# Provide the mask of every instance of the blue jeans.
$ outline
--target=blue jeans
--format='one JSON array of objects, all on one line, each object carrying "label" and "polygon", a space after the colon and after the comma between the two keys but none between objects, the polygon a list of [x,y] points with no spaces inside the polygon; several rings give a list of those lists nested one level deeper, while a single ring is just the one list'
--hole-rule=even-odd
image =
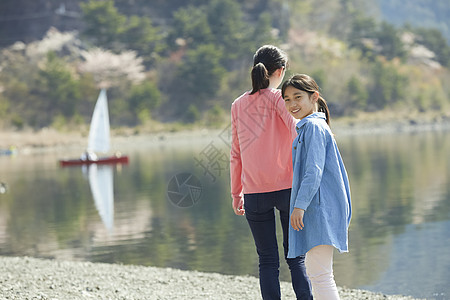
[{"label": "blue jeans", "polygon": [[273,192],[249,194],[244,194],[244,204],[245,214],[253,236],[259,258],[259,276],[261,292],[263,299],[281,299],[280,285],[279,280],[279,255],[276,235],[275,208],[279,210],[283,234],[283,238],[284,256],[288,265],[290,270],[292,283],[297,299],[307,300],[312,299],[311,286],[309,279],[306,274],[306,270],[304,262],[305,257],[303,255],[292,259],[287,259],[288,246],[289,214],[290,204],[289,206],[291,189],[287,189]]}]

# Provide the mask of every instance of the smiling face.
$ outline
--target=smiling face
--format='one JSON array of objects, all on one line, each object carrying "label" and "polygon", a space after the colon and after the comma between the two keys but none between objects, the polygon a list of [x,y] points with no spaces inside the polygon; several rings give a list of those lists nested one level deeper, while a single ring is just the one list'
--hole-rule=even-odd
[{"label": "smiling face", "polygon": [[288,111],[293,117],[297,119],[301,119],[313,113],[318,111],[317,101],[318,97],[318,93],[316,92],[312,93],[308,93],[302,90],[300,90],[292,86],[289,86],[285,89],[284,94],[285,106]]}]

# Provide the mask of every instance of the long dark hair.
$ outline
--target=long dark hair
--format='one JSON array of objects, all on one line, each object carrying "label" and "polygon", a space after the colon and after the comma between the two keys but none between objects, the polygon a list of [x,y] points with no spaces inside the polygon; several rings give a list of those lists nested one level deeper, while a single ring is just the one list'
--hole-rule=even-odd
[{"label": "long dark hair", "polygon": [[327,124],[330,125],[330,114],[328,106],[325,99],[322,96],[319,90],[319,86],[318,85],[313,78],[308,75],[304,74],[296,74],[284,82],[282,86],[282,93],[283,99],[285,95],[285,91],[287,87],[291,86],[297,89],[307,92],[310,97],[313,93],[317,92],[319,93],[318,104],[318,108],[319,112],[325,113],[326,119]]},{"label": "long dark hair", "polygon": [[275,46],[271,45],[264,45],[257,50],[253,58],[253,67],[251,71],[252,86],[252,90],[250,94],[254,94],[260,90],[269,87],[269,77],[277,70],[284,67],[286,68],[288,60],[286,54],[281,50]]}]

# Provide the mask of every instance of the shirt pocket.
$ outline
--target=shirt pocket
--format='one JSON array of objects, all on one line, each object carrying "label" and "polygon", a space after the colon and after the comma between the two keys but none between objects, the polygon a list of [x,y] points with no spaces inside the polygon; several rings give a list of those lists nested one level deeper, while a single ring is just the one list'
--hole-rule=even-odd
[{"label": "shirt pocket", "polygon": [[320,207],[321,201],[321,190],[319,185],[318,192],[318,204]]},{"label": "shirt pocket", "polygon": [[323,199],[321,199],[321,194],[320,187],[316,193],[315,193],[311,202],[308,208],[308,210],[315,211],[320,210],[321,204]]}]

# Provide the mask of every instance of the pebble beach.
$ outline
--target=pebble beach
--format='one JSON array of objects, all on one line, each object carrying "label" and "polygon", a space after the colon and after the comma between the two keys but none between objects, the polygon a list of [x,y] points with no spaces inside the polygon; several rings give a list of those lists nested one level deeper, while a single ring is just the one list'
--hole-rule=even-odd
[{"label": "pebble beach", "polygon": [[[0,299],[43,299],[47,300],[66,299],[119,299],[123,300],[140,299],[195,300],[214,299],[227,300],[260,299],[258,278],[249,276],[238,276],[163,268],[140,266],[84,262],[64,261],[26,257],[0,257]],[[387,295],[360,290],[339,287],[339,293],[342,300],[381,299],[415,299],[410,297],[397,295]],[[289,282],[281,282],[282,299],[295,299],[293,291]]]}]

